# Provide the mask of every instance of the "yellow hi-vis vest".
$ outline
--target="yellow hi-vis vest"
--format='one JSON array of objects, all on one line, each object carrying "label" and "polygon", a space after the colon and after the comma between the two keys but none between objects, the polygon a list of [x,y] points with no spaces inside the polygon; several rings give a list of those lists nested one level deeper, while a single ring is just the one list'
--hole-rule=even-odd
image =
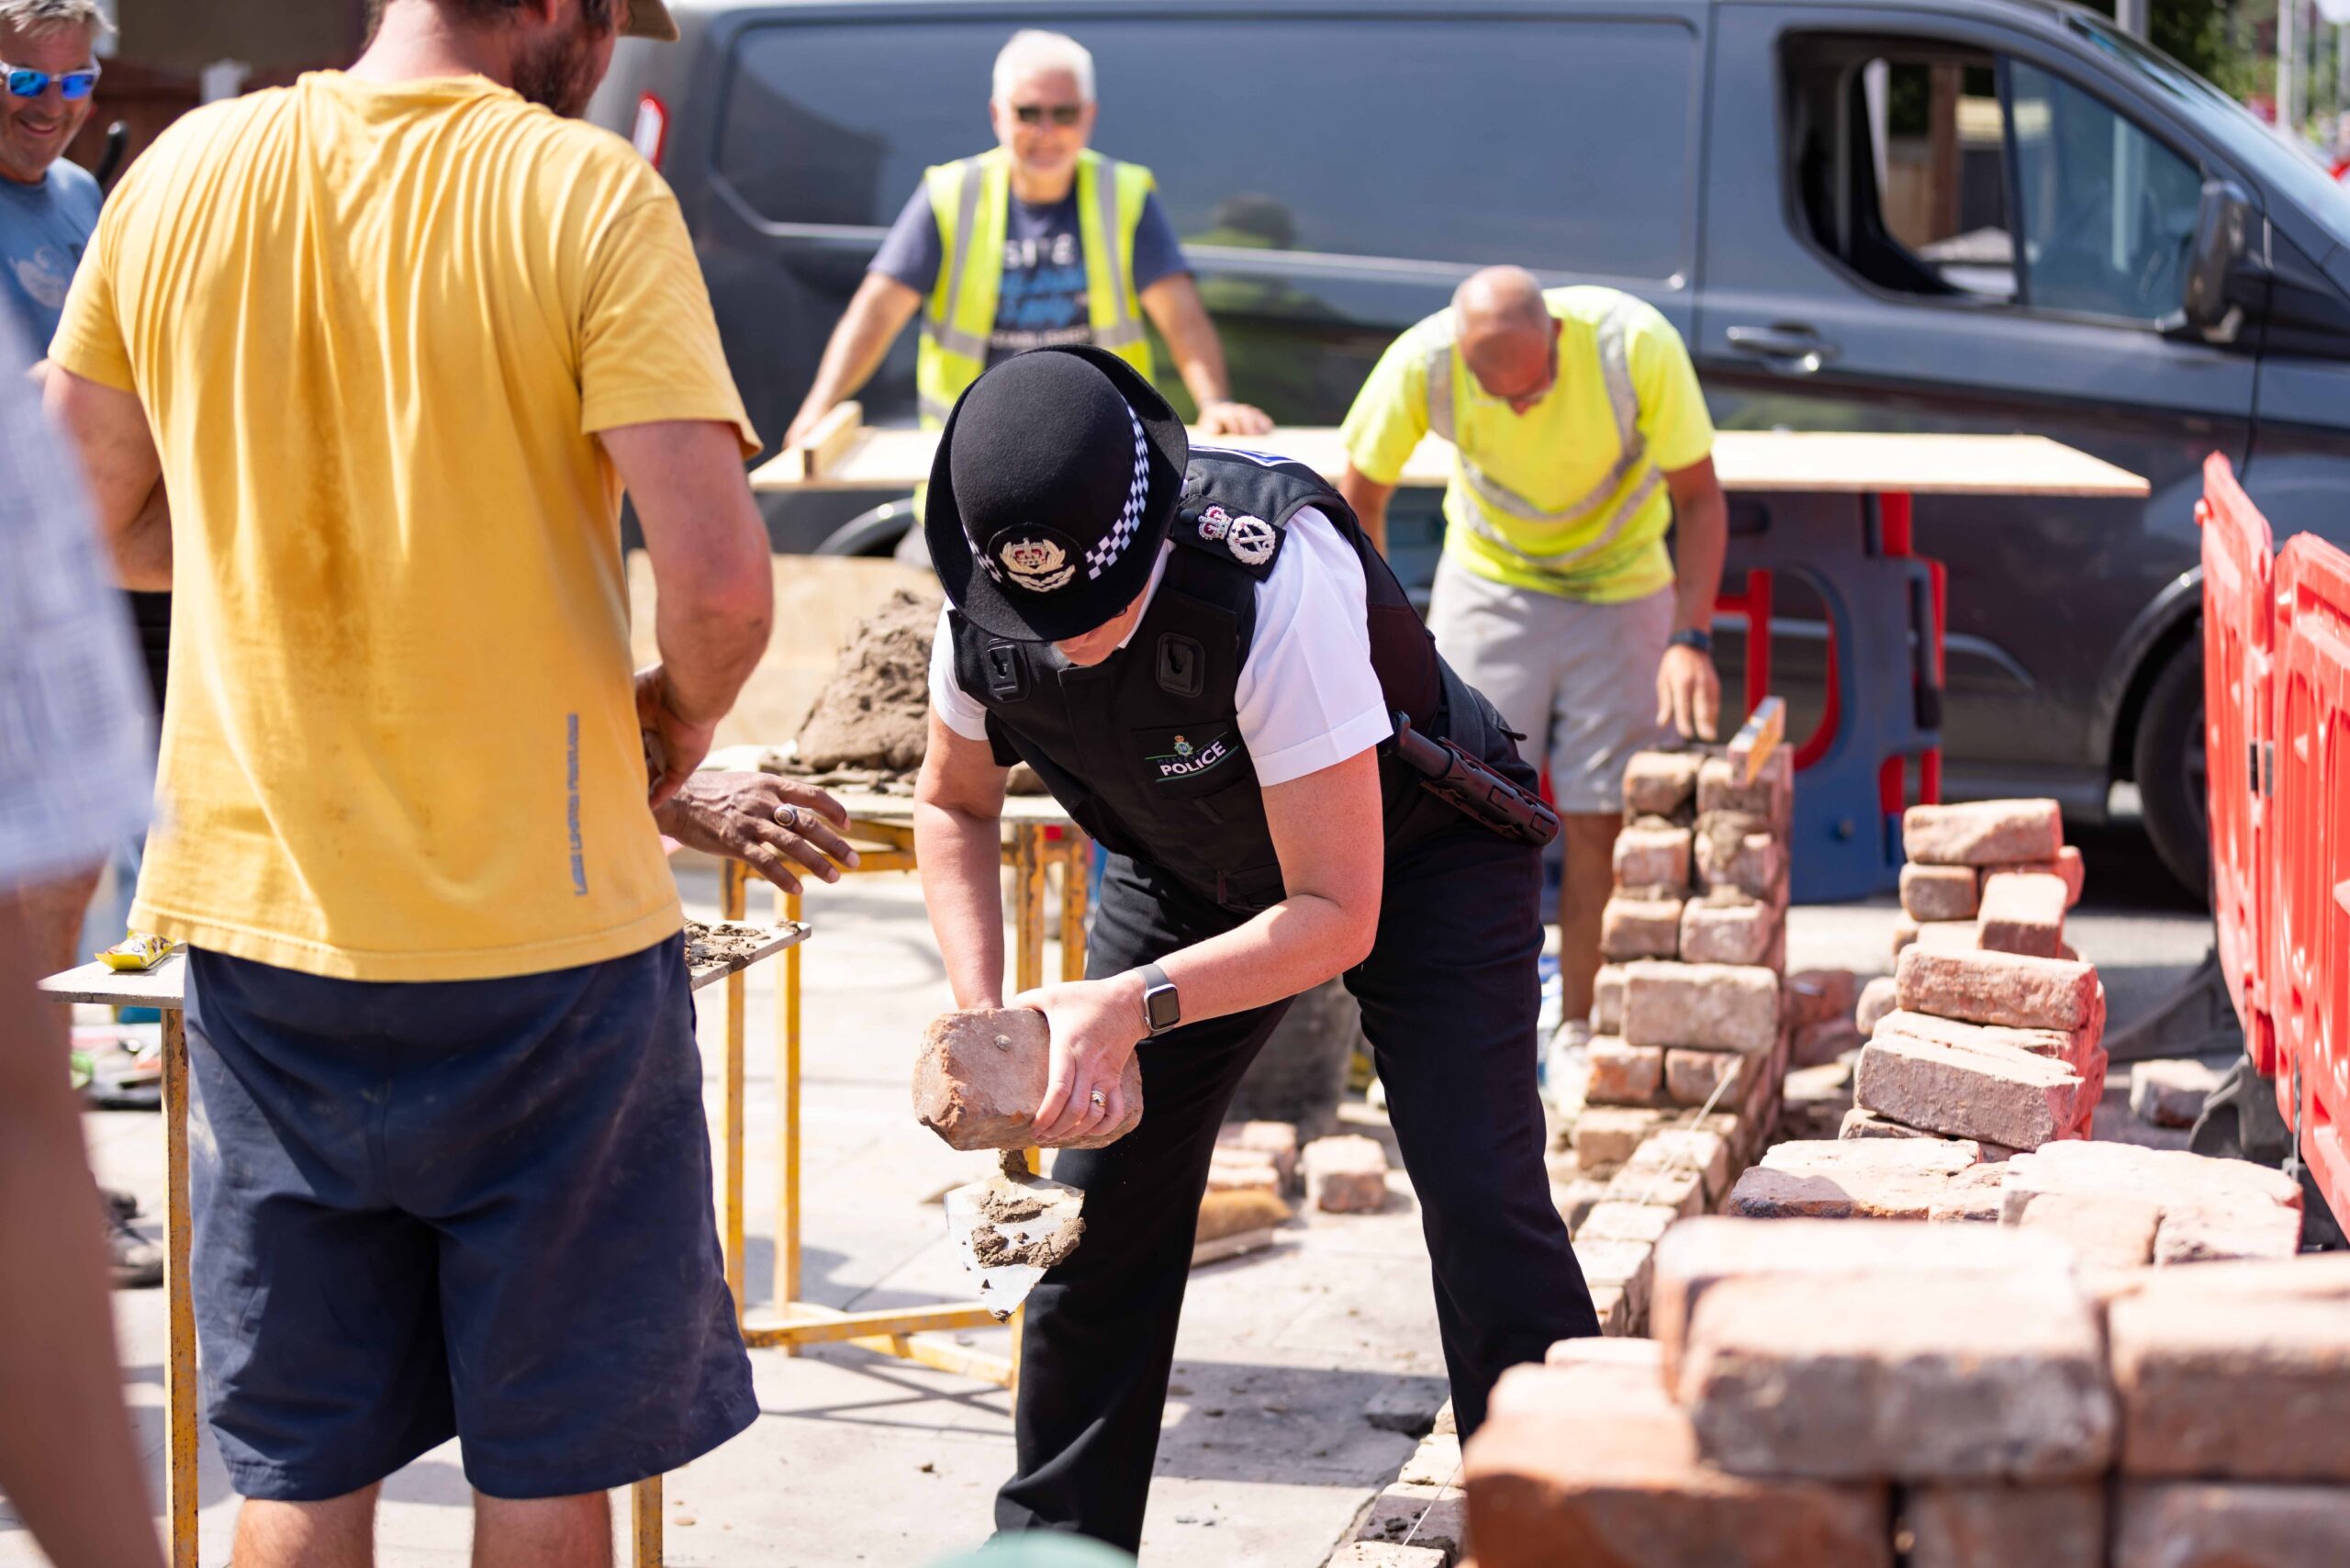
[{"label": "yellow hi-vis vest", "polygon": [[[1483,542],[1536,577],[1565,578],[1616,544],[1627,527],[1649,510],[1663,486],[1662,475],[1649,459],[1646,439],[1639,426],[1640,405],[1628,364],[1628,311],[1619,305],[1598,320],[1595,343],[1605,397],[1613,415],[1619,452],[1616,462],[1587,492],[1558,509],[1541,507],[1480,467],[1460,438],[1454,406],[1469,375],[1451,330],[1429,346],[1425,372],[1429,430],[1456,446],[1454,483],[1469,504],[1449,514]],[[1530,548],[1528,535],[1548,537],[1551,548]],[[1575,373],[1573,365],[1561,364],[1561,377]],[[1446,325],[1457,325],[1447,311]]]},{"label": "yellow hi-vis vest", "polygon": [[[924,312],[917,360],[918,404],[923,426],[936,429],[961,393],[985,370],[999,300],[1010,188],[1008,153],[1000,149],[926,170],[924,179],[942,244],[942,263]],[[1148,168],[1109,159],[1090,149],[1080,152],[1075,186],[1088,281],[1091,342],[1133,364],[1147,379],[1154,371],[1133,276],[1135,233],[1155,181]]]}]

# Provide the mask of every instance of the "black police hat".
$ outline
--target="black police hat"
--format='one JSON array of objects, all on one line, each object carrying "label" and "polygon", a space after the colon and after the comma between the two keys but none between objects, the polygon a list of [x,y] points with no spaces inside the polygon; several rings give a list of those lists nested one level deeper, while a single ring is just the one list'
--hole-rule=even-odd
[{"label": "black police hat", "polygon": [[1143,375],[1118,357],[1089,345],[1069,345],[1022,353],[986,372],[965,391],[945,423],[934,456],[923,521],[931,554],[950,601],[990,633],[1019,641],[1058,641],[1083,635],[1113,619],[1143,591],[1170,526],[1189,458],[1188,436],[1180,419]]}]

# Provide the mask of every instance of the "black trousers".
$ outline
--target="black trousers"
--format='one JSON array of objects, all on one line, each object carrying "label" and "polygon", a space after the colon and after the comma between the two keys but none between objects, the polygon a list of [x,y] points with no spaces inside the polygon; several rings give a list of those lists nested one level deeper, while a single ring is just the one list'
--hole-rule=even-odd
[{"label": "black trousers", "polygon": [[[1462,1436],[1482,1423],[1492,1385],[1508,1365],[1539,1361],[1556,1339],[1598,1333],[1595,1310],[1548,1188],[1536,1076],[1539,854],[1464,822],[1391,858],[1374,951],[1344,979],[1360,1002],[1432,1260],[1438,1327]],[[997,1495],[998,1529],[1076,1532],[1132,1551],[1139,1542],[1196,1226],[1217,1129],[1238,1081],[1288,1003],[1182,1026],[1139,1047],[1145,1113],[1136,1131],[1102,1150],[1062,1152],[1052,1174],[1086,1193],[1084,1241],[1028,1297],[1016,1414],[1017,1473]],[[1094,921],[1088,975],[1112,976],[1241,923],[1123,856],[1112,857]]]}]

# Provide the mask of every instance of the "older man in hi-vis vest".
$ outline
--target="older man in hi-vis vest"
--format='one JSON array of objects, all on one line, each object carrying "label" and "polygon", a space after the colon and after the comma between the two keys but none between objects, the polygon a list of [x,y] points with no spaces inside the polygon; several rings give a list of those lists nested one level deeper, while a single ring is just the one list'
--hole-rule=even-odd
[{"label": "older man in hi-vis vest", "polygon": [[1098,115],[1091,52],[1067,36],[1031,29],[1016,33],[995,59],[990,116],[1000,145],[977,156],[931,167],[890,231],[826,347],[811,387],[784,438],[794,445],[833,408],[866,385],[909,319],[923,316],[916,381],[923,424],[932,429],[981,372],[1013,354],[1039,347],[1089,344],[1111,352],[1148,377],[1155,374],[1144,318],[1164,337],[1204,431],[1262,434],[1272,423],[1259,409],[1232,400],[1223,350],[1147,167],[1105,157],[1088,146]]}]

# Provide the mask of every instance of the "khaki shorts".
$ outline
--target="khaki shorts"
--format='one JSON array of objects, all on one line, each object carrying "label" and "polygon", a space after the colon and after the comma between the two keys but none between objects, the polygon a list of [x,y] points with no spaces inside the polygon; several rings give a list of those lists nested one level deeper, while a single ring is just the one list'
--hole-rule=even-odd
[{"label": "khaki shorts", "polygon": [[1596,814],[1621,811],[1623,772],[1631,753],[1672,739],[1672,731],[1656,723],[1656,676],[1671,635],[1675,597],[1671,588],[1627,603],[1598,604],[1495,583],[1472,573],[1447,554],[1437,570],[1428,622],[1439,650],[1461,678],[1489,699],[1510,728],[1528,736],[1519,748],[1528,760],[1549,767],[1554,801],[1561,812]]}]

